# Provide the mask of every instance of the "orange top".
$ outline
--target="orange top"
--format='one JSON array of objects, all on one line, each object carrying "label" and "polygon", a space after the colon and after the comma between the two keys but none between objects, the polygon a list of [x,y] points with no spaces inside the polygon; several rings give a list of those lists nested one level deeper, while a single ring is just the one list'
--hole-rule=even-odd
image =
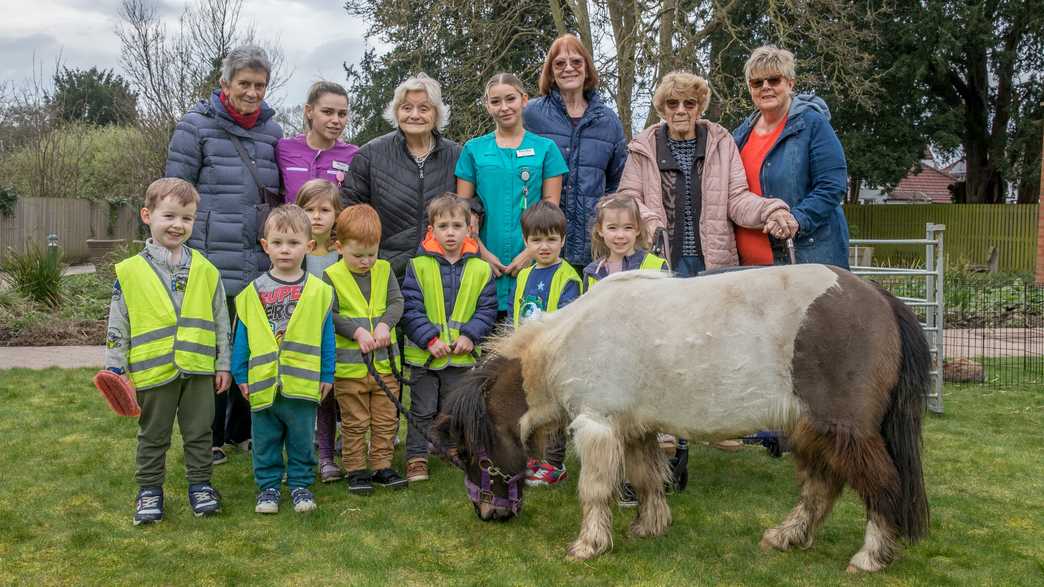
[{"label": "orange top", "polygon": [[[434,237],[433,231],[429,228],[422,242],[422,247],[425,251],[445,256],[445,250]],[[479,254],[478,241],[469,235],[463,241],[461,245],[461,254]]]},{"label": "orange top", "polygon": [[[778,125],[774,131],[766,135],[760,136],[752,129],[746,143],[740,152],[750,191],[760,196],[764,196],[760,182],[760,172],[766,156],[780,135],[785,125],[785,121]],[[759,230],[736,226],[736,243],[741,265],[773,265],[773,257],[770,243],[767,235]]]}]

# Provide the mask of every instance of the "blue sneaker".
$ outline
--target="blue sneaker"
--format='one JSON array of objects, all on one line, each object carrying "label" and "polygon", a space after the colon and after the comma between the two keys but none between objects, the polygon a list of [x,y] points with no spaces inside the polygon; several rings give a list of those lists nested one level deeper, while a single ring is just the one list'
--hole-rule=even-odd
[{"label": "blue sneaker", "polygon": [[162,487],[141,487],[136,498],[136,510],[133,522],[134,526],[145,524],[155,523],[161,521],[163,517],[163,501],[164,497]]},{"label": "blue sneaker", "polygon": [[291,489],[291,498],[296,512],[301,513],[313,511],[317,508],[315,501],[314,495],[308,488],[301,487]]},{"label": "blue sneaker", "polygon": [[220,500],[220,493],[208,483],[198,483],[196,484],[190,484],[188,490],[190,505],[193,512],[196,517],[210,516],[221,511]]},{"label": "blue sneaker", "polygon": [[279,488],[270,488],[262,491],[258,494],[255,510],[256,513],[263,514],[276,514],[279,510],[279,503],[281,498],[281,494]]}]

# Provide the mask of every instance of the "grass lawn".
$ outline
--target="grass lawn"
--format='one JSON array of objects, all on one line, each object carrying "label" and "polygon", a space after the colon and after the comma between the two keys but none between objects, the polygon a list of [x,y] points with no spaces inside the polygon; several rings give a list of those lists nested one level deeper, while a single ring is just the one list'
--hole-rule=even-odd
[{"label": "grass lawn", "polygon": [[790,457],[775,460],[753,447],[731,455],[698,446],[692,455],[690,489],[670,498],[675,523],[664,538],[630,540],[623,533],[633,514],[629,511],[615,516],[615,550],[593,562],[571,563],[564,560],[565,549],[579,528],[575,476],[563,488],[528,492],[522,518],[508,523],[479,522],[464,494],[460,473],[437,462],[431,481],[398,493],[378,492],[369,498],[347,497],[343,484],[317,487],[319,511],[301,516],[285,504],[279,516],[263,517],[253,513],[254,491],[248,456],[233,450],[228,463],[215,468],[214,482],[224,496],[224,513],[213,519],[195,519],[188,510],[179,437],[169,453],[166,520],[151,527],[132,527],[135,421],[114,416],[90,384],[90,370],[0,371],[0,584],[289,584],[428,585],[605,584],[670,585],[713,584],[1044,585],[1044,393],[1036,386],[995,392],[975,385],[946,387],[946,416],[926,418],[926,479],[932,510],[931,534],[886,571],[873,576],[848,577],[843,570],[863,538],[863,508],[847,490],[810,551],[762,554],[757,546],[763,529],[780,521],[797,499]]}]

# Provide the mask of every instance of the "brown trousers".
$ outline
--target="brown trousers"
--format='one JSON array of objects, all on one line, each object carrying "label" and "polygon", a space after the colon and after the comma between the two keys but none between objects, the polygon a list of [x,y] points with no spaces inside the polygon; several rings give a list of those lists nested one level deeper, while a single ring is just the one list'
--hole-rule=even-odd
[{"label": "brown trousers", "polygon": [[[375,471],[391,467],[394,448],[393,440],[399,426],[397,409],[371,376],[358,379],[335,379],[334,392],[341,411],[342,453],[344,470],[351,472],[367,468],[366,433],[370,432],[370,438],[368,459],[371,470]],[[398,383],[392,375],[382,375],[382,379],[390,391],[401,398]]]}]

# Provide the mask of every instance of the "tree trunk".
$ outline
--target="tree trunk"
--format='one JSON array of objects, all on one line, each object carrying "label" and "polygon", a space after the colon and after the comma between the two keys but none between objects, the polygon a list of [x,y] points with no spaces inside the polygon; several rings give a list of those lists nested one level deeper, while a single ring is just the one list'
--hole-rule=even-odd
[{"label": "tree trunk", "polygon": [[851,204],[858,204],[861,185],[863,180],[857,176],[849,175],[849,186],[847,202]]},{"label": "tree trunk", "polygon": [[[664,0],[660,15],[660,24],[658,48],[659,52],[657,70],[654,74],[656,83],[673,68],[674,62],[673,39],[677,14],[678,0]],[[659,116],[651,99],[643,128],[647,128],[658,122]]]},{"label": "tree trunk", "polygon": [[588,0],[564,0],[577,20],[578,30],[581,42],[592,56],[595,54],[593,43],[593,38],[590,19],[590,13],[588,5]]},{"label": "tree trunk", "polygon": [[636,64],[635,60],[637,27],[640,9],[635,0],[610,0],[607,4],[612,27],[617,59],[617,72],[618,84],[616,98],[618,113],[623,126],[625,136],[629,142],[632,136],[632,123],[633,115],[631,105],[636,73]]},{"label": "tree trunk", "polygon": [[559,0],[549,0],[549,6],[556,28],[558,36],[565,35],[568,31],[565,26],[564,13],[562,6]]}]

